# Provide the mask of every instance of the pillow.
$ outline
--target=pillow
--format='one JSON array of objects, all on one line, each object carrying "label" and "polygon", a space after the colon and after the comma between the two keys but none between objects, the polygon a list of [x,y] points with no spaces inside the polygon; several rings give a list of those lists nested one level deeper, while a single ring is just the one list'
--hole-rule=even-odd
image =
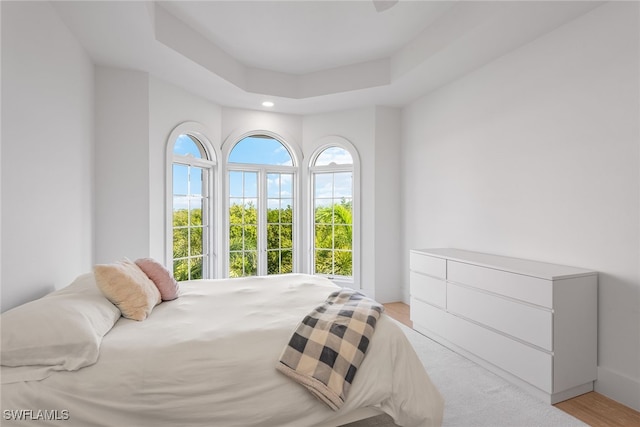
[{"label": "pillow", "polygon": [[178,284],[171,274],[163,265],[151,258],[143,258],[135,260],[135,263],[154,283],[158,289],[161,295],[161,300],[166,301],[176,299],[179,295],[179,286]]},{"label": "pillow", "polygon": [[110,301],[118,307],[125,318],[141,321],[146,319],[154,307],[161,302],[161,295],[156,286],[137,265],[128,260],[125,260],[111,264],[101,264],[93,266],[98,287],[106,297]]},{"label": "pillow", "polygon": [[40,298],[9,310],[1,315],[1,336],[0,359],[2,365],[12,367],[34,365],[57,366],[58,369],[72,371],[94,364],[98,358],[100,345],[103,337],[113,326],[120,317],[121,313],[114,305],[105,298],[97,287],[93,274],[89,273],[78,277],[71,285]]}]

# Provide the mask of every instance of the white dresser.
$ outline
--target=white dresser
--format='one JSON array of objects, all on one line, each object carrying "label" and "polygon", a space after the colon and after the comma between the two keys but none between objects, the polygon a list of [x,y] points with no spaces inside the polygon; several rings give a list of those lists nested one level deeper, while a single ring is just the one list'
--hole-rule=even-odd
[{"label": "white dresser", "polygon": [[597,374],[597,272],[571,267],[454,249],[410,250],[410,269],[411,317],[414,329],[489,369],[551,404],[591,391]]}]

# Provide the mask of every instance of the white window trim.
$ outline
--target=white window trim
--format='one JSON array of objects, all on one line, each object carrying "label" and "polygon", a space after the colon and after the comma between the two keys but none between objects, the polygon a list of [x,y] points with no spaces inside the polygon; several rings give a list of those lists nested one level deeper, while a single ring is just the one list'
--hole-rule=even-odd
[{"label": "white window trim", "polygon": [[[174,128],[168,137],[166,146],[165,167],[166,174],[165,187],[165,256],[164,265],[173,272],[173,163],[189,164],[210,169],[208,186],[210,190],[209,199],[209,216],[208,221],[211,231],[207,236],[207,244],[210,249],[210,254],[208,266],[209,278],[217,278],[220,271],[220,262],[221,244],[220,239],[214,239],[213,236],[220,236],[219,220],[221,207],[219,202],[220,186],[220,180],[218,174],[218,160],[221,154],[207,135],[211,134],[206,127],[196,122],[183,122]],[[192,136],[201,143],[211,159],[201,159],[190,156],[174,155],[173,150],[178,137],[184,134]]]},{"label": "white window trim", "polygon": [[[317,141],[318,145],[309,160],[308,166],[307,186],[307,220],[308,226],[306,231],[308,272],[329,278],[335,283],[341,286],[362,289],[361,276],[361,234],[360,201],[361,197],[360,184],[360,163],[358,151],[350,141],[340,136],[326,136]],[[337,276],[330,276],[314,272],[314,221],[315,223],[313,176],[315,172],[340,172],[351,171],[353,175],[353,190],[352,211],[353,224],[352,261],[353,277]],[[353,165],[332,165],[314,166],[319,155],[329,147],[338,147],[344,149],[350,153],[353,161]]]},{"label": "white window trim", "polygon": [[[222,148],[223,164],[221,176],[224,198],[221,204],[224,212],[221,216],[222,220],[221,241],[224,245],[223,254],[220,261],[222,277],[229,277],[229,198],[230,200],[228,177],[229,171],[244,171],[259,172],[258,197],[259,203],[266,203],[266,176],[269,172],[293,174],[293,237],[293,272],[295,273],[303,271],[301,252],[300,248],[303,248],[303,242],[301,238],[301,221],[303,217],[300,211],[301,205],[300,165],[303,157],[297,145],[289,142],[280,135],[274,132],[265,130],[252,130],[230,135],[225,141]],[[228,163],[229,156],[236,144],[245,138],[258,135],[270,137],[278,141],[287,148],[292,158],[293,166],[237,163]],[[259,228],[258,256],[262,260],[266,260],[266,229]],[[259,224],[266,224],[266,208],[259,212]],[[258,265],[258,275],[266,274],[266,262],[262,261]]]}]

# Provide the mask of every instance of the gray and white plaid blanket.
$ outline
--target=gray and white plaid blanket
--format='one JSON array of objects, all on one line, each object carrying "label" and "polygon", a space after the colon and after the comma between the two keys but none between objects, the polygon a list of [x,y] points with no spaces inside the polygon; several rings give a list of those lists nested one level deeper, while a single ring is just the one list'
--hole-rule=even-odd
[{"label": "gray and white plaid blanket", "polygon": [[351,289],[346,288],[331,294],[323,304],[315,309],[300,323],[283,351],[276,369],[303,385],[314,395],[334,410],[338,410],[343,404],[358,368],[364,358],[378,318],[384,309],[382,305],[358,292]]}]

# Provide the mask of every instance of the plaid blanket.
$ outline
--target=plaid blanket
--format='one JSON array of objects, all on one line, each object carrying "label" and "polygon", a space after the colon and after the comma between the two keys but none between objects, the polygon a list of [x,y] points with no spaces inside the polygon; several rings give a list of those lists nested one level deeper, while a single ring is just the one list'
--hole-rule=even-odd
[{"label": "plaid blanket", "polygon": [[304,386],[314,395],[334,410],[338,410],[343,404],[358,368],[364,358],[378,318],[384,309],[382,305],[353,290],[346,288],[331,294],[323,304],[315,309],[300,323],[283,351],[277,366],[278,370]]}]

